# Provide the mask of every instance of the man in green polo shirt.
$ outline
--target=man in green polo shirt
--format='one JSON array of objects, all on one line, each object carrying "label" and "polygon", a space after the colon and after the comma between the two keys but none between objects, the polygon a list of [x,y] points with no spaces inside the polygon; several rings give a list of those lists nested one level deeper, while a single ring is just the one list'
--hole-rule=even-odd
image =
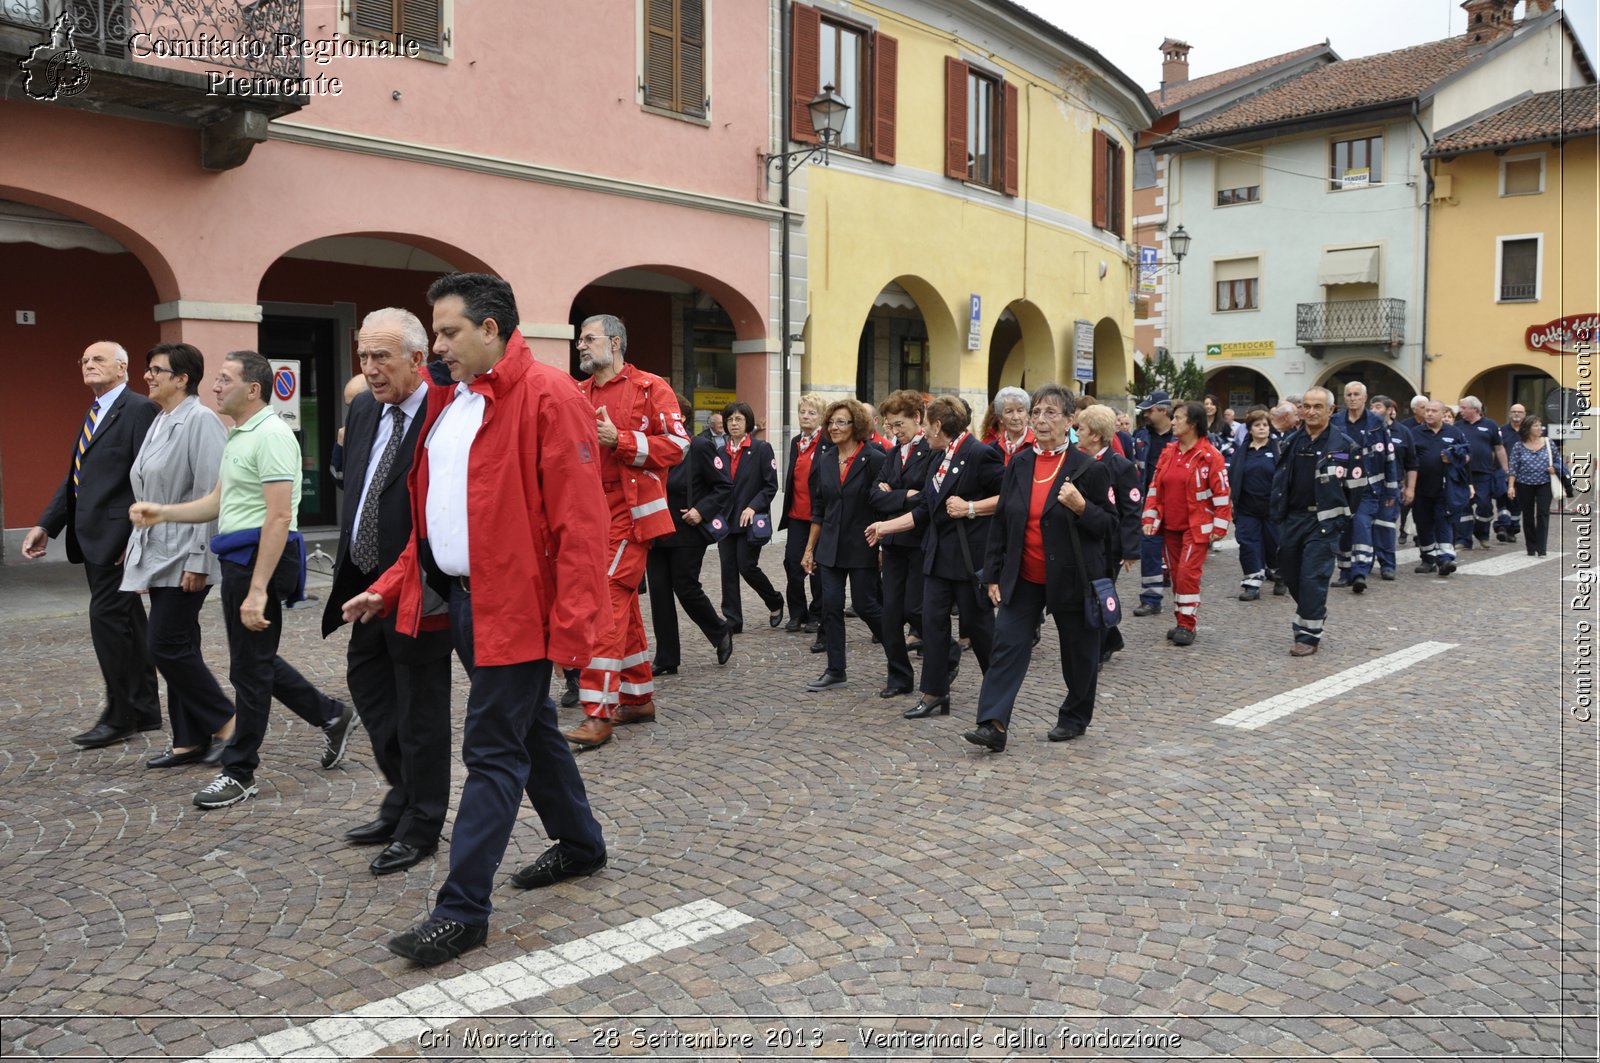
[{"label": "man in green polo shirt", "polygon": [[321,765],[330,769],[343,758],[354,716],[351,708],[319,691],[278,656],[283,599],[298,597],[303,575],[303,541],[296,527],[301,490],[301,452],[293,433],[269,406],[273,374],[269,362],[256,351],[235,351],[227,355],[213,387],[219,411],[233,420],[217,485],[206,497],[181,504],[134,503],[129,514],[142,528],[163,522],[192,523],[218,522],[218,534],[211,544],[222,563],[221,600],[230,649],[230,679],[236,690],[236,731],[222,756],[222,773],[194,796],[194,805],[207,810],[235,804],[257,793],[254,777],[273,697],[325,733]]}]

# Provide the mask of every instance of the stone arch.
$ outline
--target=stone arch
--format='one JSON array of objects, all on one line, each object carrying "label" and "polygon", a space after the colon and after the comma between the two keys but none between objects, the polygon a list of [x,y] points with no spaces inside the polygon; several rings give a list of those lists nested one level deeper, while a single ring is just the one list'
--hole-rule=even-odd
[{"label": "stone arch", "polygon": [[[1091,381],[1080,383],[1080,390],[1086,390],[1102,400],[1126,399],[1130,391],[1129,354],[1120,326],[1113,318],[1105,317],[1094,325],[1093,356],[1093,377]],[[1075,367],[1075,347],[1069,335],[1068,351],[1073,353],[1068,356],[1069,370]],[[1068,371],[1068,379],[1075,378],[1075,372]]]},{"label": "stone arch", "polygon": [[163,252],[136,230],[115,218],[72,201],[37,191],[9,185],[0,185],[0,200],[9,200],[45,209],[90,226],[113,239],[138,259],[154,284],[159,302],[171,301],[179,298],[179,289],[175,271]]},{"label": "stone arch", "polygon": [[1561,387],[1563,383],[1544,366],[1531,362],[1501,364],[1481,371],[1470,379],[1456,396],[1438,396],[1452,403],[1467,395],[1475,395],[1483,402],[1485,415],[1499,423],[1504,423],[1509,406],[1515,402],[1522,403],[1527,413],[1546,419],[1544,403],[1549,393]]},{"label": "stone arch", "polygon": [[1027,299],[1017,299],[1008,304],[996,322],[990,338],[987,394],[990,398],[1003,386],[1019,386],[1029,391],[1044,383],[1060,380],[1060,371],[1051,326],[1042,308]]},{"label": "stone arch", "polygon": [[1412,395],[1417,394],[1416,385],[1395,367],[1394,363],[1357,355],[1326,366],[1313,385],[1327,387],[1334,393],[1336,404],[1343,402],[1343,386],[1353,380],[1359,380],[1367,386],[1369,396],[1386,394],[1402,405],[1408,402]]},{"label": "stone arch", "polygon": [[1205,391],[1216,395],[1222,407],[1232,407],[1241,421],[1246,408],[1257,404],[1273,406],[1283,394],[1276,381],[1267,374],[1251,366],[1232,361],[1209,369],[1204,378]]}]

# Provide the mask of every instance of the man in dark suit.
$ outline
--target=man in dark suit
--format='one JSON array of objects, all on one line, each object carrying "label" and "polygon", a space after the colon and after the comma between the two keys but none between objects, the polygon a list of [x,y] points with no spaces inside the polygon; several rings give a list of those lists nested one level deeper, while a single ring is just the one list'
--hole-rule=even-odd
[{"label": "man in dark suit", "polygon": [[[347,657],[347,681],[357,713],[370,734],[375,760],[390,786],[374,820],[345,832],[352,845],[388,844],[369,866],[375,876],[395,873],[413,866],[436,852],[448,804],[451,763],[449,630],[445,602],[436,596],[416,638],[397,633],[393,614],[374,623],[353,625]],[[340,605],[364,590],[402,554],[411,536],[411,505],[407,483],[422,424],[427,333],[417,317],[404,309],[385,308],[368,314],[358,336],[358,358],[369,389],[352,400],[345,430],[345,481],[338,558],[323,620],[324,637],[344,623]]]},{"label": "man in dark suit", "polygon": [[155,671],[147,653],[147,618],[138,594],[121,591],[124,552],[132,529],[128,510],[134,500],[129,473],[146,435],[161,408],[154,402],[128,390],[128,355],[119,344],[102,341],[86,347],[80,362],[84,382],[96,396],[74,441],[66,476],[35,527],[26,534],[21,551],[33,560],[45,556],[48,540],[65,531],[68,560],[84,565],[90,592],[90,635],[106,685],[106,707],[97,725],[71,739],[78,746],[91,750],[124,741],[137,732],[162,728]]}]

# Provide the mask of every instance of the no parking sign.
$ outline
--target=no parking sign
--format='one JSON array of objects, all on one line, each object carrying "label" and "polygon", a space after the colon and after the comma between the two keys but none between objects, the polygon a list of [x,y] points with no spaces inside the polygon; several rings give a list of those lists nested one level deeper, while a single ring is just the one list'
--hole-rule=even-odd
[{"label": "no parking sign", "polygon": [[300,384],[301,362],[297,360],[272,360],[273,383],[271,399],[272,408],[291,430],[298,431],[302,428],[300,409]]}]

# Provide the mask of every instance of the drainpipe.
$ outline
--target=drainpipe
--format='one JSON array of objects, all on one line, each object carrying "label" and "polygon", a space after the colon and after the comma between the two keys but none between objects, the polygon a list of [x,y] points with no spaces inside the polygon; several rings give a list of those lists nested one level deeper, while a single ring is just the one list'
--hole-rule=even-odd
[{"label": "drainpipe", "polygon": [[1431,202],[1434,183],[1429,162],[1421,157],[1432,144],[1427,132],[1420,121],[1418,99],[1412,99],[1412,118],[1422,135],[1425,150],[1417,156],[1423,168],[1424,186],[1424,212],[1422,242],[1422,286],[1421,351],[1418,394],[1428,395],[1426,384],[1429,358],[1427,342],[1427,318],[1426,314],[1429,297],[1429,248],[1431,228]]},{"label": "drainpipe", "polygon": [[[780,336],[782,395],[781,432],[776,452],[785,454],[792,430],[790,422],[791,396],[790,361],[792,348],[790,306],[791,267],[790,262],[790,221],[788,211],[790,196],[789,167],[781,166],[780,205],[783,209],[780,221]],[[780,77],[781,137],[780,152],[787,151],[790,139],[791,106],[789,98],[789,86],[792,79],[789,5],[780,1],[778,5],[780,21]],[[790,490],[786,483],[784,491]]]}]

